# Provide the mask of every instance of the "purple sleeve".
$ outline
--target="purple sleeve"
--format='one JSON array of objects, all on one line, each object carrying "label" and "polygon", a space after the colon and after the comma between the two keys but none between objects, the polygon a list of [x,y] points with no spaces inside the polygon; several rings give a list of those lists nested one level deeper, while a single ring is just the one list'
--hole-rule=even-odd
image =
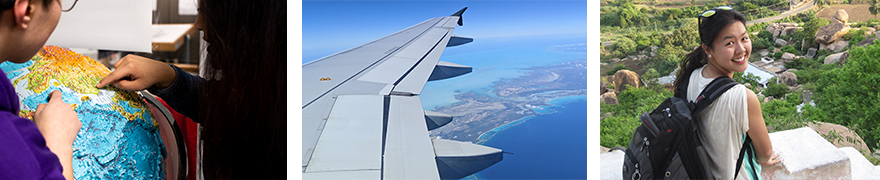
[{"label": "purple sleeve", "polygon": [[0,111],[0,179],[64,179],[62,172],[62,167],[57,156],[46,146],[45,140],[34,123],[27,119],[21,118],[7,111]]}]

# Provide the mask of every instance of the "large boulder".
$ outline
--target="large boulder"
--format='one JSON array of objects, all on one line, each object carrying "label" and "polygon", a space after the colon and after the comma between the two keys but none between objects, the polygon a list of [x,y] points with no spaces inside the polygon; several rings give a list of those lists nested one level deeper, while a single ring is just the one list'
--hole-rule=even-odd
[{"label": "large boulder", "polygon": [[791,53],[786,52],[782,55],[781,59],[785,62],[792,61],[790,60],[795,59],[796,55]]},{"label": "large boulder", "polygon": [[849,31],[850,27],[846,24],[834,22],[828,25],[820,27],[817,31],[815,38],[815,42],[822,44],[829,44],[839,39]]},{"label": "large boulder", "polygon": [[818,49],[814,48],[809,48],[806,55],[807,58],[811,58],[811,59],[815,57],[816,54]]},{"label": "large boulder", "polygon": [[833,52],[838,52],[843,50],[847,47],[849,46],[849,41],[844,40],[841,40],[837,41],[832,42],[834,43],[828,44],[819,44],[819,50],[827,50]]},{"label": "large boulder", "polygon": [[829,55],[825,58],[824,63],[825,64],[830,64],[834,63],[843,62],[849,55],[848,51],[845,52],[837,53]]},{"label": "large boulder", "polygon": [[612,104],[616,105],[618,104],[618,100],[616,94],[613,92],[608,92],[606,93],[601,95],[602,102],[606,104]]},{"label": "large boulder", "polygon": [[837,52],[847,49],[845,48],[849,46],[849,41],[845,40],[839,40],[825,46],[826,50],[829,50],[833,52]]},{"label": "large boulder", "polygon": [[635,88],[638,88],[640,84],[639,75],[634,72],[629,70],[623,69],[625,70],[620,70],[615,73],[612,77],[612,81],[617,92],[622,92],[627,89],[625,85],[629,85]]},{"label": "large boulder", "polygon": [[873,37],[865,39],[854,45],[855,46],[863,46],[870,45],[874,44],[874,40],[878,39],[878,37]]},{"label": "large boulder", "polygon": [[776,30],[776,29],[780,28],[778,24],[779,23],[772,23],[770,24],[765,29],[765,30],[771,33],[771,34],[777,31]]},{"label": "large boulder", "polygon": [[[866,145],[864,141],[858,134],[844,126],[836,124],[831,123],[819,122],[813,122],[808,124],[809,127],[814,130],[821,135],[825,136],[834,146],[839,148],[844,147],[853,147],[861,151],[866,154],[870,154],[870,151]],[[837,138],[835,139],[828,139],[830,138]]]},{"label": "large boulder", "polygon": [[793,73],[789,71],[785,71],[787,72],[784,72],[779,75],[779,79],[780,83],[783,83],[787,85],[788,86],[796,86],[797,84],[797,76]]},{"label": "large boulder", "polygon": [[603,93],[607,92],[607,82],[600,82],[600,94],[605,94]]},{"label": "large boulder", "polygon": [[780,39],[776,39],[775,44],[776,44],[780,46],[784,46],[788,45],[788,42],[786,40]]},{"label": "large boulder", "polygon": [[848,13],[843,9],[839,9],[833,17],[833,21],[834,20],[840,23],[846,24],[848,20]]}]

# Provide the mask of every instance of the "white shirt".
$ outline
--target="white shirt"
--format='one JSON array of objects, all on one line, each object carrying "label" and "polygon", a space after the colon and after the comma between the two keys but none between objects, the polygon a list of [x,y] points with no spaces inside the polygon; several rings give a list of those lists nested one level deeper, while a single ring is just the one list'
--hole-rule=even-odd
[{"label": "white shirt", "polygon": [[[743,134],[747,132],[749,128],[747,96],[748,89],[744,86],[740,84],[733,87],[724,93],[719,97],[700,113],[696,115],[701,120],[697,124],[700,130],[700,134],[699,138],[707,152],[709,159],[703,160],[707,163],[707,167],[711,173],[710,179],[733,179],[736,164],[742,144],[742,140]],[[701,91],[714,79],[710,78],[706,78],[702,76],[702,70],[706,67],[704,66],[693,71],[689,80],[687,92],[687,99],[691,101],[695,100]],[[737,179],[749,179],[749,178],[742,165]]]}]

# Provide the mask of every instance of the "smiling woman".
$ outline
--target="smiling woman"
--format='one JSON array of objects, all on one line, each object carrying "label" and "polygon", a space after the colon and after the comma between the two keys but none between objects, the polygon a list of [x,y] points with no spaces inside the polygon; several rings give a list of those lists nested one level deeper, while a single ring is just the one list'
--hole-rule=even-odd
[{"label": "smiling woman", "polygon": [[[714,157],[705,162],[711,174],[711,179],[730,179],[736,178],[759,179],[760,166],[751,165],[753,160],[764,165],[771,165],[781,161],[774,154],[758,100],[754,92],[749,90],[742,85],[737,85],[725,92],[703,111],[695,115],[698,119],[698,137],[709,157]],[[751,41],[745,27],[746,20],[742,14],[727,6],[722,6],[702,12],[699,17],[699,33],[701,45],[685,57],[681,63],[681,69],[674,84],[676,97],[682,97],[692,101],[697,101],[700,93],[713,80],[720,77],[732,77],[734,72],[744,72],[748,66],[745,60],[749,59],[751,51]],[[756,152],[755,156],[747,155],[742,166],[736,168],[739,156],[732,156],[738,153],[747,139],[752,139],[751,148]]]}]

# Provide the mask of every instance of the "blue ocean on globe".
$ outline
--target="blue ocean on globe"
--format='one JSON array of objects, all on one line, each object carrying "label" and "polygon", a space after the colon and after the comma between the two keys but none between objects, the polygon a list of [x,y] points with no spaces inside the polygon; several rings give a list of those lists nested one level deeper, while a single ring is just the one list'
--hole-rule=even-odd
[{"label": "blue ocean on globe", "polygon": [[[529,116],[495,128],[481,136],[479,144],[501,149],[514,154],[505,154],[502,161],[482,171],[462,179],[587,179],[587,96],[566,96],[551,99],[545,103],[550,105],[534,108],[537,115]],[[470,92],[486,95],[495,98],[499,98],[494,92],[494,84],[503,79],[517,78],[529,72],[529,68],[586,59],[588,55],[584,52],[560,51],[554,47],[588,42],[585,36],[567,35],[569,36],[546,36],[503,38],[475,38],[474,42],[458,47],[448,47],[440,60],[473,67],[473,72],[459,77],[427,83],[421,95],[423,108],[427,110],[456,103],[455,94]]]},{"label": "blue ocean on globe", "polygon": [[[94,84],[84,83],[65,82],[63,78],[83,80],[88,75],[102,75],[98,71],[103,70],[107,73],[106,67],[90,59],[63,48],[46,46],[39,54],[29,61],[20,64],[9,62],[0,63],[0,67],[13,84],[21,102],[21,116],[31,115],[37,105],[46,103],[51,92],[58,90],[62,92],[62,100],[72,106],[82,124],[81,128],[73,144],[72,167],[75,179],[165,179],[165,163],[163,159],[167,154],[151,115],[141,100],[134,93],[112,88],[96,89],[96,93],[85,93],[76,91],[74,87],[95,89]],[[28,83],[42,84],[46,88],[36,92]],[[56,67],[56,65],[47,65],[47,62],[67,62],[62,64],[71,66]],[[30,75],[46,78],[38,81],[29,79]],[[57,68],[63,68],[70,72],[59,72]]]}]

